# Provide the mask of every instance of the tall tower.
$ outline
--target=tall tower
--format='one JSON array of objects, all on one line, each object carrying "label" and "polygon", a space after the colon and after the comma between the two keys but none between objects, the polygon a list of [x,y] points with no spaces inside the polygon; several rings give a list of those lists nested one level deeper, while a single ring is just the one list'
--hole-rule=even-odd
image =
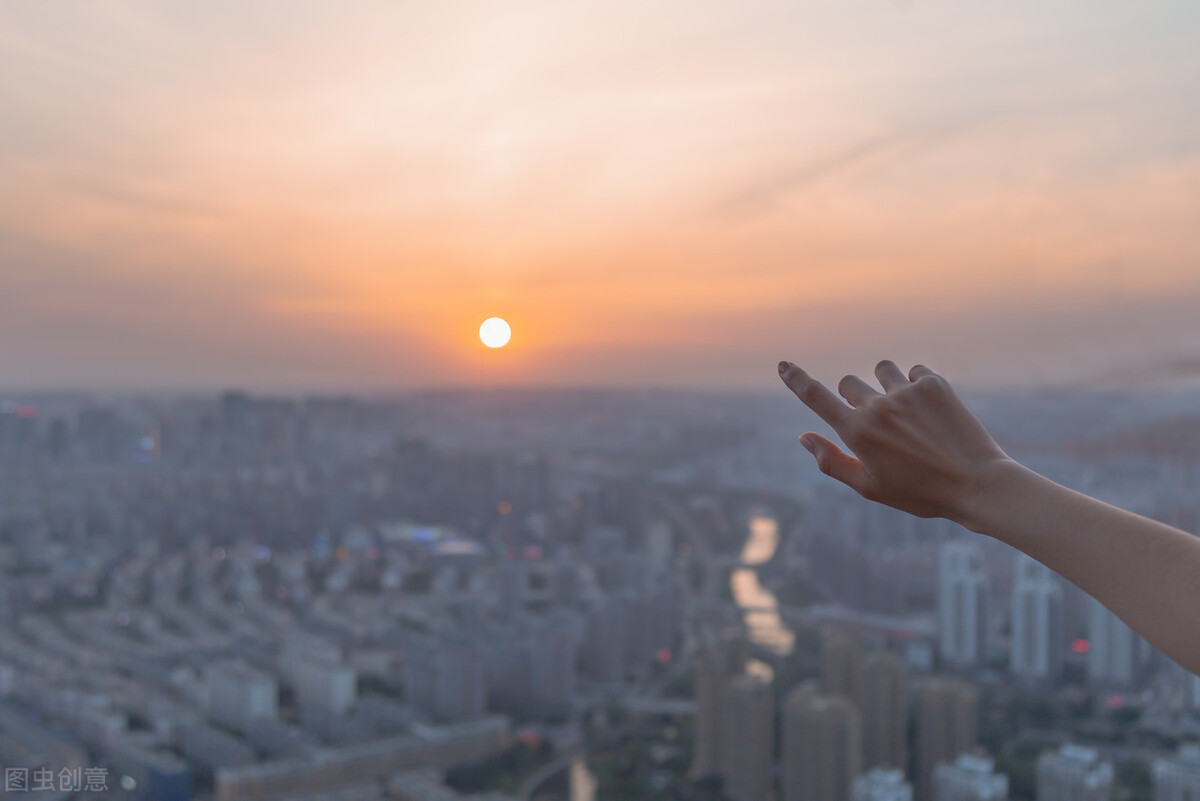
[{"label": "tall tower", "polygon": [[1089,647],[1087,666],[1088,681],[1093,684],[1112,687],[1127,687],[1133,683],[1137,675],[1141,651],[1148,649],[1148,645],[1127,625],[1095,599],[1090,599],[1088,622]]},{"label": "tall tower", "polygon": [[918,798],[925,799],[932,797],[934,768],[940,763],[951,761],[976,747],[978,724],[978,703],[976,691],[968,684],[958,679],[934,678],[925,682],[919,693],[917,720],[917,760],[916,793]]},{"label": "tall tower", "polygon": [[726,736],[725,773],[725,793],[733,801],[769,801],[773,796],[774,732],[775,728],[774,696],[770,682],[758,675],[742,674],[730,683],[726,701],[724,728]]},{"label": "tall tower", "polygon": [[578,653],[581,625],[574,616],[568,613],[554,615],[533,630],[529,639],[530,683],[533,704],[538,714],[549,717],[569,717],[575,701],[575,669]]},{"label": "tall tower", "polygon": [[1107,801],[1111,798],[1114,774],[1111,762],[1100,760],[1098,752],[1094,749],[1075,745],[1065,745],[1059,751],[1044,753],[1038,758],[1036,772],[1037,801]]},{"label": "tall tower", "polygon": [[948,664],[958,667],[968,667],[980,663],[986,655],[988,616],[989,584],[983,566],[982,550],[978,543],[970,540],[960,539],[942,543],[939,553],[938,596],[939,620],[939,648],[941,656]]},{"label": "tall tower", "polygon": [[901,660],[894,654],[884,651],[870,653],[864,660],[861,709],[863,721],[863,768],[883,766],[904,770],[907,765],[907,723],[907,679]]},{"label": "tall tower", "polygon": [[820,632],[821,684],[822,692],[827,695],[841,695],[858,705],[862,704],[863,673],[864,661],[860,639],[856,633],[843,627],[829,625],[822,628]]},{"label": "tall tower", "polygon": [[861,769],[861,723],[859,714],[854,704],[844,697],[821,695],[809,684],[792,691],[785,701],[782,757],[784,765],[783,785],[783,801],[851,801],[852,786]]},{"label": "tall tower", "polygon": [[464,636],[436,636],[424,635],[406,657],[404,668],[405,695],[423,712],[439,722],[457,723],[476,720],[485,716],[487,699],[484,658],[479,646]]},{"label": "tall tower", "polygon": [[1015,578],[1012,602],[1012,641],[1010,667],[1014,676],[1032,681],[1044,681],[1056,678],[1060,672],[1064,648],[1062,591],[1058,580],[1053,571],[1020,552],[1015,559]]},{"label": "tall tower", "polygon": [[726,698],[731,682],[744,671],[747,654],[745,638],[742,632],[730,629],[720,633],[707,632],[697,660],[695,686],[697,707],[694,758],[691,773],[693,778],[722,774],[724,765]]},{"label": "tall tower", "polygon": [[1184,670],[1183,680],[1185,700],[1189,709],[1195,712],[1200,711],[1200,676]]}]

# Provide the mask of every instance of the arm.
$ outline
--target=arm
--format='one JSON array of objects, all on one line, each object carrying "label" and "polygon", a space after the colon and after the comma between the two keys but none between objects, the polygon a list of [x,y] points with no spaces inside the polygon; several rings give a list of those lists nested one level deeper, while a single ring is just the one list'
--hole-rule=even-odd
[{"label": "arm", "polygon": [[919,364],[906,377],[893,362],[883,361],[875,369],[884,394],[854,376],[846,376],[837,387],[850,406],[790,362],[780,362],[780,375],[789,388],[835,430],[854,455],[842,451],[831,441],[810,431],[800,442],[815,455],[820,470],[855,489],[861,496],[922,517],[944,517],[1022,550],[1094,596],[1161,651],[1191,671],[1200,673],[1200,538],[1070,490],[1022,466],[1006,455],[943,379]]}]

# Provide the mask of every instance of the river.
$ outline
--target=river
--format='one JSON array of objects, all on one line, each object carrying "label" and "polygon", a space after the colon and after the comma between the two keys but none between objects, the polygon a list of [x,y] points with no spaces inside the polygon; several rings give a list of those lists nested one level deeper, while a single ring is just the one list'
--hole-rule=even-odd
[{"label": "river", "polygon": [[[772,653],[782,656],[790,654],[794,646],[795,635],[785,624],[778,610],[779,605],[775,596],[761,584],[757,571],[751,567],[764,564],[773,558],[779,546],[778,522],[769,515],[760,513],[750,516],[748,523],[748,536],[741,554],[742,566],[731,571],[730,584],[733,598],[742,611],[751,642],[760,646]],[[752,660],[749,670],[770,679],[771,668],[759,660]]]}]

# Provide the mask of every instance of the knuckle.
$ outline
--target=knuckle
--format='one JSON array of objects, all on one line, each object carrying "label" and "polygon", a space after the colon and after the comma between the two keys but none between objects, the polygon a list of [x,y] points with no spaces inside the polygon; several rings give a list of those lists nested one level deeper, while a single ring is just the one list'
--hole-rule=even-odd
[{"label": "knuckle", "polygon": [[897,414],[896,403],[886,396],[878,396],[870,399],[860,407],[860,412],[863,416],[866,429],[883,424],[890,424],[895,421]]},{"label": "knuckle", "polygon": [[938,376],[931,374],[927,374],[920,377],[914,384],[916,388],[928,394],[938,393],[944,391],[946,385],[944,380]]}]

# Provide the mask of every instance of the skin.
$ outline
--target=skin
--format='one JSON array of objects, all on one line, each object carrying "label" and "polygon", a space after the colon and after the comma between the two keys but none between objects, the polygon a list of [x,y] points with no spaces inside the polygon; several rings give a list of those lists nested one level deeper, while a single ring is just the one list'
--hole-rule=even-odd
[{"label": "skin", "polygon": [[791,362],[780,362],[779,373],[785,384],[833,429],[850,450],[847,454],[829,439],[811,431],[801,436],[801,443],[812,452],[821,471],[849,486],[863,497],[921,517],[943,517],[1024,551],[1096,598],[1162,652],[1192,672],[1200,673],[1200,538],[1068,489],[1026,468],[1005,454],[944,378],[919,364],[906,375],[892,362],[884,360],[875,369],[882,393],[854,375],[844,377],[837,387],[841,398]]}]

